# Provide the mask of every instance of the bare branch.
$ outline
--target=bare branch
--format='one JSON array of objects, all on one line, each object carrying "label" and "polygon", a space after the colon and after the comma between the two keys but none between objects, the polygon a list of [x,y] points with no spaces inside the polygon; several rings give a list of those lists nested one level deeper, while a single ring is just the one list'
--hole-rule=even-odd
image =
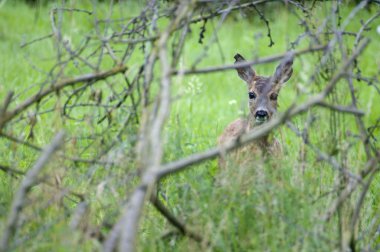
[{"label": "bare branch", "polygon": [[365,114],[365,112],[358,109],[352,106],[345,106],[329,104],[329,103],[323,101],[317,104],[322,107],[323,107],[336,111],[340,112],[345,113],[351,114],[359,116],[364,116]]},{"label": "bare branch", "polygon": [[322,218],[322,220],[327,221],[331,220],[330,219],[337,210],[342,203],[354,192],[358,185],[360,185],[362,180],[372,173],[377,169],[375,164],[379,161],[375,159],[371,159],[360,172],[361,179],[359,180],[352,180],[341,193],[339,197],[328,209]]},{"label": "bare branch", "polygon": [[191,8],[193,3],[182,3],[179,7],[176,17],[161,35],[158,43],[157,48],[161,65],[161,87],[154,112],[147,118],[151,119],[144,122],[149,123],[152,127],[142,126],[147,131],[149,138],[142,146],[143,150],[148,153],[146,165],[149,165],[143,171],[142,181],[139,187],[134,191],[119,223],[116,224],[104,244],[105,251],[112,251],[116,245],[117,233],[120,232],[119,251],[135,251],[135,242],[140,218],[146,197],[149,197],[151,190],[157,180],[153,175],[155,170],[157,170],[160,164],[163,152],[161,140],[161,132],[169,114],[170,104],[170,96],[171,78],[170,73],[171,69],[168,61],[167,44],[171,33],[174,27],[176,27]]},{"label": "bare branch", "polygon": [[93,73],[67,79],[65,79],[50,86],[44,90],[42,90],[25,101],[12,110],[6,113],[0,120],[0,126],[2,126],[9,121],[29,107],[33,104],[39,101],[43,98],[66,87],[74,85],[81,82],[92,82],[102,80],[114,75],[125,72],[128,68],[125,66],[117,66],[110,70],[97,73]]},{"label": "bare branch", "polygon": [[373,171],[367,181],[364,185],[362,191],[354,209],[353,215],[351,219],[350,228],[350,235],[351,233],[350,242],[350,246],[352,251],[355,251],[356,247],[356,242],[355,238],[356,236],[355,232],[355,228],[360,217],[359,215],[363,205],[364,201],[365,198],[367,194],[371,184],[376,175],[380,170],[379,166],[378,168]]},{"label": "bare branch", "polygon": [[39,42],[48,38],[50,38],[54,35],[51,33],[50,34],[34,39],[28,42],[22,43],[20,46],[20,48],[23,48],[28,46],[34,43]]},{"label": "bare branch", "polygon": [[12,205],[3,234],[0,245],[0,251],[8,251],[9,243],[16,230],[16,225],[22,210],[23,210],[27,194],[36,181],[37,177],[43,168],[52,157],[53,153],[56,152],[63,142],[64,134],[63,132],[59,132],[54,138],[49,146],[47,146],[35,164],[26,174],[21,184],[19,189],[14,198]]},{"label": "bare branch", "polygon": [[12,174],[10,175],[13,177],[19,177],[17,176],[22,175],[26,174],[24,172],[13,168],[8,166],[0,165],[0,170],[6,173]]},{"label": "bare branch", "polygon": [[202,242],[204,239],[199,235],[193,231],[192,231],[183,223],[174,216],[165,206],[158,198],[153,192],[151,195],[150,201],[161,214],[175,227],[181,232],[181,234],[188,236],[198,242]]},{"label": "bare branch", "polygon": [[222,147],[216,147],[204,152],[192,155],[180,160],[165,164],[156,173],[157,178],[160,179],[164,177],[180,171],[191,165],[199,163],[209,159],[211,159],[221,155],[225,151],[230,151],[239,147],[247,144],[269,133],[273,129],[277,127],[285,121],[290,118],[306,111],[313,106],[320,104],[323,100],[331,91],[347,69],[352,63],[355,58],[357,58],[368,44],[369,40],[365,40],[351,56],[340,68],[321,93],[315,95],[302,104],[295,107],[290,107],[283,115],[273,119],[263,126],[242,136],[234,141]]},{"label": "bare branch", "polygon": [[[172,70],[171,74],[176,75],[202,74],[208,73],[217,72],[228,70],[239,68],[256,65],[274,62],[280,60],[286,56],[287,54],[285,53],[283,54],[266,57],[260,59],[256,59],[239,63],[228,65],[213,67],[209,67],[201,69],[176,70]],[[298,56],[312,52],[318,51],[327,49],[325,45],[321,45],[316,47],[305,49],[299,51],[295,51],[293,54],[294,56]]]},{"label": "bare branch", "polygon": [[[64,230],[82,230],[84,239],[97,238],[105,251],[133,251],[138,249],[139,226],[144,214],[145,204],[151,203],[157,210],[159,215],[181,235],[214,249],[213,238],[199,232],[187,221],[180,219],[188,213],[178,213],[169,206],[178,203],[179,198],[168,194],[160,198],[156,191],[160,180],[182,171],[192,169],[193,165],[218,157],[247,145],[256,145],[260,148],[264,138],[274,129],[286,123],[301,140],[301,174],[309,174],[310,170],[304,172],[312,157],[327,164],[328,170],[321,171],[335,181],[327,180],[318,199],[315,212],[320,213],[327,201],[331,203],[319,225],[329,225],[340,231],[328,240],[320,234],[321,230],[309,222],[294,228],[305,237],[317,235],[331,249],[337,246],[336,238],[340,239],[341,249],[350,248],[357,249],[361,239],[371,242],[376,239],[374,228],[358,226],[363,236],[355,237],[359,221],[372,222],[373,227],[378,225],[366,201],[379,167],[377,131],[380,127],[380,118],[373,117],[376,95],[380,95],[378,81],[379,72],[369,68],[361,73],[360,68],[373,61],[359,57],[368,44],[368,32],[380,15],[377,10],[371,15],[362,11],[374,1],[365,0],[343,11],[344,4],[340,1],[325,5],[319,1],[307,2],[258,0],[244,2],[208,0],[168,1],[150,0],[125,12],[127,6],[116,0],[100,5],[94,0],[91,9],[78,9],[76,4],[68,4],[63,1],[49,12],[51,30],[22,41],[21,48],[34,44],[44,46],[43,39],[53,45],[36,57],[32,50],[23,51],[32,69],[38,72],[32,78],[40,81],[22,88],[18,86],[16,96],[6,90],[0,103],[0,139],[3,143],[4,158],[0,165],[0,175],[13,182],[22,181],[11,202],[9,215],[3,218],[5,232],[0,241],[0,250],[25,249],[26,242],[41,237],[58,222],[65,220]],[[185,146],[181,134],[185,137],[181,116],[183,101],[178,102],[178,118],[171,118],[170,125],[164,126],[170,115],[171,102],[189,91],[186,86],[200,88],[202,83],[194,76],[188,79],[184,75],[206,74],[283,60],[289,52],[258,58],[266,32],[273,45],[270,29],[286,36],[279,46],[294,49],[290,54],[297,56],[303,69],[295,82],[300,81],[296,93],[302,92],[285,111],[274,116],[263,124],[225,144],[199,152],[200,145],[168,153],[173,148]],[[63,166],[42,176],[43,164],[35,163],[28,173],[23,171],[25,157],[45,156],[51,145],[44,148],[45,131],[62,127],[69,129],[70,137],[65,140],[66,151],[55,154]],[[250,46],[254,44],[252,60],[240,63],[200,67],[196,64],[202,61],[215,62],[218,54],[224,64],[224,55],[238,42]],[[298,34],[287,34],[283,26],[265,14],[278,6],[286,6],[281,12],[290,23],[298,22],[302,31]],[[313,131],[317,124],[315,111],[321,112],[318,117],[330,116],[326,130],[329,144],[319,146],[320,136],[326,134]],[[110,196],[105,205],[94,208],[100,213],[102,226],[93,228],[99,217],[84,201]],[[50,211],[50,206],[66,214],[47,221],[39,210]],[[28,189],[44,183],[44,194],[28,194]],[[245,29],[232,34],[242,35],[243,39],[228,37],[231,31],[223,28],[225,22],[229,28]],[[366,101],[362,91],[355,86],[361,84],[373,91]],[[293,153],[297,141],[283,152],[297,158],[298,153]],[[173,136],[162,133],[173,133],[173,124],[180,138],[173,147]],[[176,180],[163,181],[171,194]],[[349,201],[354,201],[353,216],[345,211]],[[199,38],[192,33],[201,26],[201,44],[196,44]],[[280,216],[285,225],[292,225],[294,221],[285,216]],[[172,77],[177,77],[178,87],[172,90]],[[277,156],[268,154],[265,158],[277,162]],[[208,105],[202,102],[192,107],[199,109]],[[26,211],[27,201],[36,211]],[[80,26],[77,21],[84,21],[92,26]],[[346,218],[351,218],[349,227],[343,225]],[[304,123],[303,131],[293,123]],[[212,193],[220,188],[213,187],[205,193]],[[255,20],[241,20],[246,18],[246,12]],[[302,176],[297,176],[297,182],[304,183]],[[270,94],[273,103],[278,94]],[[39,201],[34,198],[43,197],[48,201]],[[365,19],[357,26],[358,17]],[[44,68],[54,62],[49,71]],[[183,155],[189,151],[194,151],[193,155]],[[253,117],[251,112],[244,123]],[[308,113],[306,123],[302,115]],[[336,214],[339,218],[328,222]],[[13,83],[5,76],[4,82]],[[79,203],[76,211],[71,206]],[[71,215],[71,225],[66,219]],[[168,161],[163,162],[164,152]],[[263,162],[266,168],[271,162]],[[231,230],[222,230],[222,235]],[[152,234],[159,238],[163,234]],[[316,5],[325,7],[317,10]]]}]

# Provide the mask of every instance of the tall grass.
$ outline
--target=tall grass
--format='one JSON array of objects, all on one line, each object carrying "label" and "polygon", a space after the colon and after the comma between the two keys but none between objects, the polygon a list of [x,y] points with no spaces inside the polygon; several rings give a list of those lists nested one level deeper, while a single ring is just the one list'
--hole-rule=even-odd
[{"label": "tall grass", "polygon": [[[232,164],[222,171],[215,160],[206,162],[188,171],[165,179],[159,186],[159,196],[174,213],[208,240],[211,244],[199,244],[181,236],[162,239],[163,234],[173,229],[152,206],[147,208],[140,228],[138,247],[141,251],[330,251],[338,247],[339,237],[338,216],[327,222],[320,220],[327,208],[336,197],[336,185],[339,174],[326,163],[318,159],[293,132],[284,126],[273,134],[282,141],[283,155],[265,160],[260,158],[248,164]],[[233,70],[211,74],[192,76],[174,79],[171,114],[165,130],[165,161],[171,161],[215,146],[216,140],[228,123],[239,117],[247,114],[247,94],[245,85]],[[0,10],[0,100],[3,100],[8,90],[20,93],[19,99],[27,97],[32,93],[34,83],[40,82],[54,62],[54,45],[48,39],[21,49],[20,44],[51,33],[48,12],[56,3],[40,5],[37,10],[19,2],[7,2]],[[234,55],[239,52],[248,58],[267,56],[284,52],[303,30],[298,20],[285,9],[279,9],[266,12],[275,45],[269,48],[266,27],[257,15],[248,16],[234,15],[223,24],[218,32],[218,44],[212,43],[197,67],[232,63]],[[21,251],[92,251],[101,249],[101,244],[78,231],[72,231],[69,226],[76,205],[72,203],[69,209],[47,203],[44,209],[31,207],[26,213],[28,218],[34,217],[34,222],[23,224],[14,250]],[[104,189],[97,179],[110,174],[108,169],[88,169],[78,164],[77,170],[66,170],[56,163],[49,166],[47,173],[52,171],[64,174],[64,185],[90,196],[88,219],[83,225],[93,226],[113,222],[126,193],[132,191],[136,183],[135,179],[122,180],[123,169],[112,171],[112,176],[120,185],[115,192],[110,186]],[[331,128],[331,112],[321,109],[313,109],[317,119],[308,133],[312,143],[333,156],[335,147],[346,152],[347,158],[337,154],[336,159],[346,159],[350,167],[360,168],[363,164],[364,154],[362,147],[345,133],[349,131],[357,132],[353,116],[341,116],[335,134]],[[323,87],[325,80],[320,80],[320,87],[310,85],[309,78],[318,60],[316,56],[302,56],[294,61],[294,74],[279,96],[280,111],[284,110],[297,99],[298,103],[308,98],[307,94],[299,95],[301,89],[311,93]],[[206,26],[204,44],[198,43],[201,24],[195,24],[187,40],[181,64],[185,69],[193,66],[211,40],[218,20],[210,20]],[[84,135],[93,133],[91,128],[77,128],[75,124],[63,124],[57,117],[43,117],[35,133],[35,143],[42,146],[48,142],[55,129],[63,127],[70,132],[80,132]],[[359,107],[366,112],[365,121],[370,125],[374,123],[380,112],[378,96],[372,87],[355,81],[355,88],[360,90]],[[0,138],[1,149],[16,148],[9,156],[0,156],[0,160],[10,162],[25,171],[34,162],[38,154],[25,147],[20,147]],[[372,184],[361,214],[361,230],[371,229],[370,223],[379,213],[379,196],[380,182],[378,176]],[[81,33],[94,28],[93,17],[77,14],[65,16],[66,34],[72,43],[80,43]],[[0,228],[3,229],[6,215],[14,192],[18,187],[20,181],[0,172],[0,214]],[[372,43],[359,59],[363,76],[376,74],[380,55],[380,43]],[[114,11],[114,17],[133,15],[142,7],[141,3],[129,2]],[[34,189],[32,201],[41,201],[53,197],[55,193],[42,187]],[[360,19],[366,20],[371,14],[363,10],[359,16],[352,21],[347,29],[355,31],[360,27]],[[272,75],[276,64],[259,65],[255,69],[260,75]],[[324,4],[320,4],[315,10],[313,23],[317,26],[325,14]],[[342,81],[335,94],[342,100],[348,102],[346,86]],[[302,131],[308,115],[302,115],[292,121]],[[101,17],[108,11],[108,4],[97,4],[96,16]],[[71,5],[83,8],[92,8],[90,2],[69,1]],[[374,42],[380,38],[373,28],[366,33]],[[342,139],[340,146],[335,146],[333,139],[336,135]],[[380,241],[371,241],[363,236],[362,246]],[[20,138],[26,138],[30,126],[24,125],[24,133]],[[341,9],[344,14],[350,12],[350,7]],[[307,47],[307,42],[302,42],[299,48]],[[353,43],[353,38],[347,38],[347,43]],[[348,216],[350,212],[341,212],[342,216]],[[352,148],[347,148],[351,143],[356,145]],[[103,227],[102,232],[110,231]]]}]

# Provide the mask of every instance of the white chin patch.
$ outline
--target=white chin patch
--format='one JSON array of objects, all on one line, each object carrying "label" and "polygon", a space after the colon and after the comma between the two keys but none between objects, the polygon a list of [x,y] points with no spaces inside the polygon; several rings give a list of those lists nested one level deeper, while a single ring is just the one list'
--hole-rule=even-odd
[{"label": "white chin patch", "polygon": [[268,119],[268,117],[257,117],[255,118],[256,124],[261,124],[267,121]]}]

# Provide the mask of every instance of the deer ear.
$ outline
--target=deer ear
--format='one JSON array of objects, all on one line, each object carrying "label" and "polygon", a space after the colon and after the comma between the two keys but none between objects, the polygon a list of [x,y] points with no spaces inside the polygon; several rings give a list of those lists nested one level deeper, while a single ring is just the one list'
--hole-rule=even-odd
[{"label": "deer ear", "polygon": [[283,59],[282,61],[277,67],[273,76],[273,84],[276,85],[280,85],[288,81],[292,75],[293,71],[292,64],[293,66],[293,55],[292,53],[288,53]]},{"label": "deer ear", "polygon": [[[239,77],[248,83],[250,83],[253,79],[255,75],[255,73],[253,69],[249,66],[245,67],[237,68],[236,69],[238,73]],[[234,56],[235,60],[235,64],[238,63],[242,62],[246,62],[246,60],[239,54],[237,54]]]}]

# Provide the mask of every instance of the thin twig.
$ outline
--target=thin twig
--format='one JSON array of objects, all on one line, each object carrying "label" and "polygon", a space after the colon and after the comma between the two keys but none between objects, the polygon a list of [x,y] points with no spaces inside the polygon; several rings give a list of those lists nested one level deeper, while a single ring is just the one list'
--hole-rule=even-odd
[{"label": "thin twig", "polygon": [[360,217],[360,211],[361,211],[364,200],[367,194],[371,184],[376,175],[380,170],[377,166],[377,169],[374,169],[364,186],[362,192],[361,192],[358,200],[354,210],[350,225],[350,232],[351,236],[350,239],[350,243],[351,251],[355,251],[356,247],[355,236],[356,238],[355,229],[355,228]]},{"label": "thin twig", "polygon": [[376,166],[375,165],[377,161],[376,159],[371,159],[365,166],[360,173],[361,180],[352,180],[340,194],[339,198],[334,201],[323,216],[321,220],[328,221],[329,221],[339,208],[342,203],[353,193],[362,180],[367,177],[367,175],[373,172]]},{"label": "thin twig", "polygon": [[[212,67],[208,67],[201,69],[173,70],[170,74],[177,75],[201,74],[216,72],[218,72],[228,70],[239,68],[256,65],[274,62],[283,59],[287,54],[288,53],[284,53],[282,54],[266,57],[261,58],[234,64],[219,66]],[[308,53],[327,49],[325,45],[320,45],[322,46],[318,46],[301,50],[297,51],[294,52],[294,57],[297,56]]]},{"label": "thin twig", "polygon": [[50,34],[37,38],[27,42],[21,44],[20,47],[21,48],[23,48],[37,42],[41,41],[45,39],[50,38],[53,36],[53,33],[50,33]]},{"label": "thin twig", "polygon": [[34,184],[36,182],[37,178],[41,171],[46,165],[48,161],[52,158],[54,152],[56,152],[63,142],[64,136],[64,132],[59,132],[54,138],[51,143],[51,144],[46,147],[40,157],[35,164],[26,174],[22,182],[18,191],[14,197],[10,211],[3,234],[0,245],[0,252],[7,251],[9,246],[9,243],[16,230],[17,222],[25,204],[26,197],[30,189]]},{"label": "thin twig", "polygon": [[344,74],[347,69],[352,63],[361,53],[365,49],[369,42],[369,40],[365,40],[350,57],[340,68],[330,81],[322,92],[315,95],[302,104],[295,107],[290,107],[287,112],[283,115],[273,119],[262,127],[257,129],[242,136],[238,139],[221,147],[215,147],[203,152],[191,155],[185,158],[162,165],[161,169],[156,171],[156,175],[158,180],[169,175],[179,172],[191,165],[199,163],[209,159],[211,159],[221,155],[226,151],[230,151],[239,147],[247,144],[269,133],[273,129],[281,124],[288,119],[296,115],[303,113],[313,106],[318,104],[323,101],[325,97],[329,94],[336,84]]},{"label": "thin twig", "polygon": [[182,235],[185,235],[198,242],[202,242],[203,240],[202,236],[201,236],[188,228],[185,224],[176,218],[165,206],[158,198],[153,192],[151,195],[150,201],[161,214],[175,227],[180,231]]},{"label": "thin twig", "polygon": [[116,74],[125,72],[128,67],[121,65],[113,68],[107,71],[96,73],[87,74],[71,78],[65,79],[53,85],[51,85],[44,90],[40,91],[26,100],[20,104],[15,108],[4,115],[0,120],[0,124],[2,126],[30,106],[35,103],[38,102],[45,97],[66,87],[74,85],[81,82],[91,82],[93,83],[97,81],[105,79]]},{"label": "thin twig", "polygon": [[156,106],[152,114],[148,118],[152,118],[144,123],[149,123],[151,127],[143,126],[147,131],[149,137],[141,149],[150,155],[143,157],[147,159],[145,170],[143,171],[142,182],[133,193],[129,201],[124,210],[120,220],[115,225],[104,244],[104,251],[111,251],[115,248],[118,236],[120,236],[119,247],[120,251],[135,251],[135,243],[139,222],[146,197],[149,196],[156,180],[153,172],[159,168],[163,154],[161,134],[163,127],[169,114],[170,105],[171,69],[168,61],[167,44],[174,27],[177,27],[183,18],[191,8],[192,3],[182,3],[178,10],[177,16],[169,25],[161,35],[157,45],[158,52],[161,65],[161,86],[158,98],[156,102]]},{"label": "thin twig", "polygon": [[355,115],[361,117],[365,115],[365,112],[356,108],[357,107],[349,106],[345,106],[330,104],[326,102],[323,101],[317,104],[322,107],[323,107],[336,111],[343,113],[346,113]]},{"label": "thin twig", "polygon": [[9,167],[9,166],[0,165],[0,170],[11,175],[13,177],[18,177],[20,175],[24,175],[25,173],[23,171]]}]

